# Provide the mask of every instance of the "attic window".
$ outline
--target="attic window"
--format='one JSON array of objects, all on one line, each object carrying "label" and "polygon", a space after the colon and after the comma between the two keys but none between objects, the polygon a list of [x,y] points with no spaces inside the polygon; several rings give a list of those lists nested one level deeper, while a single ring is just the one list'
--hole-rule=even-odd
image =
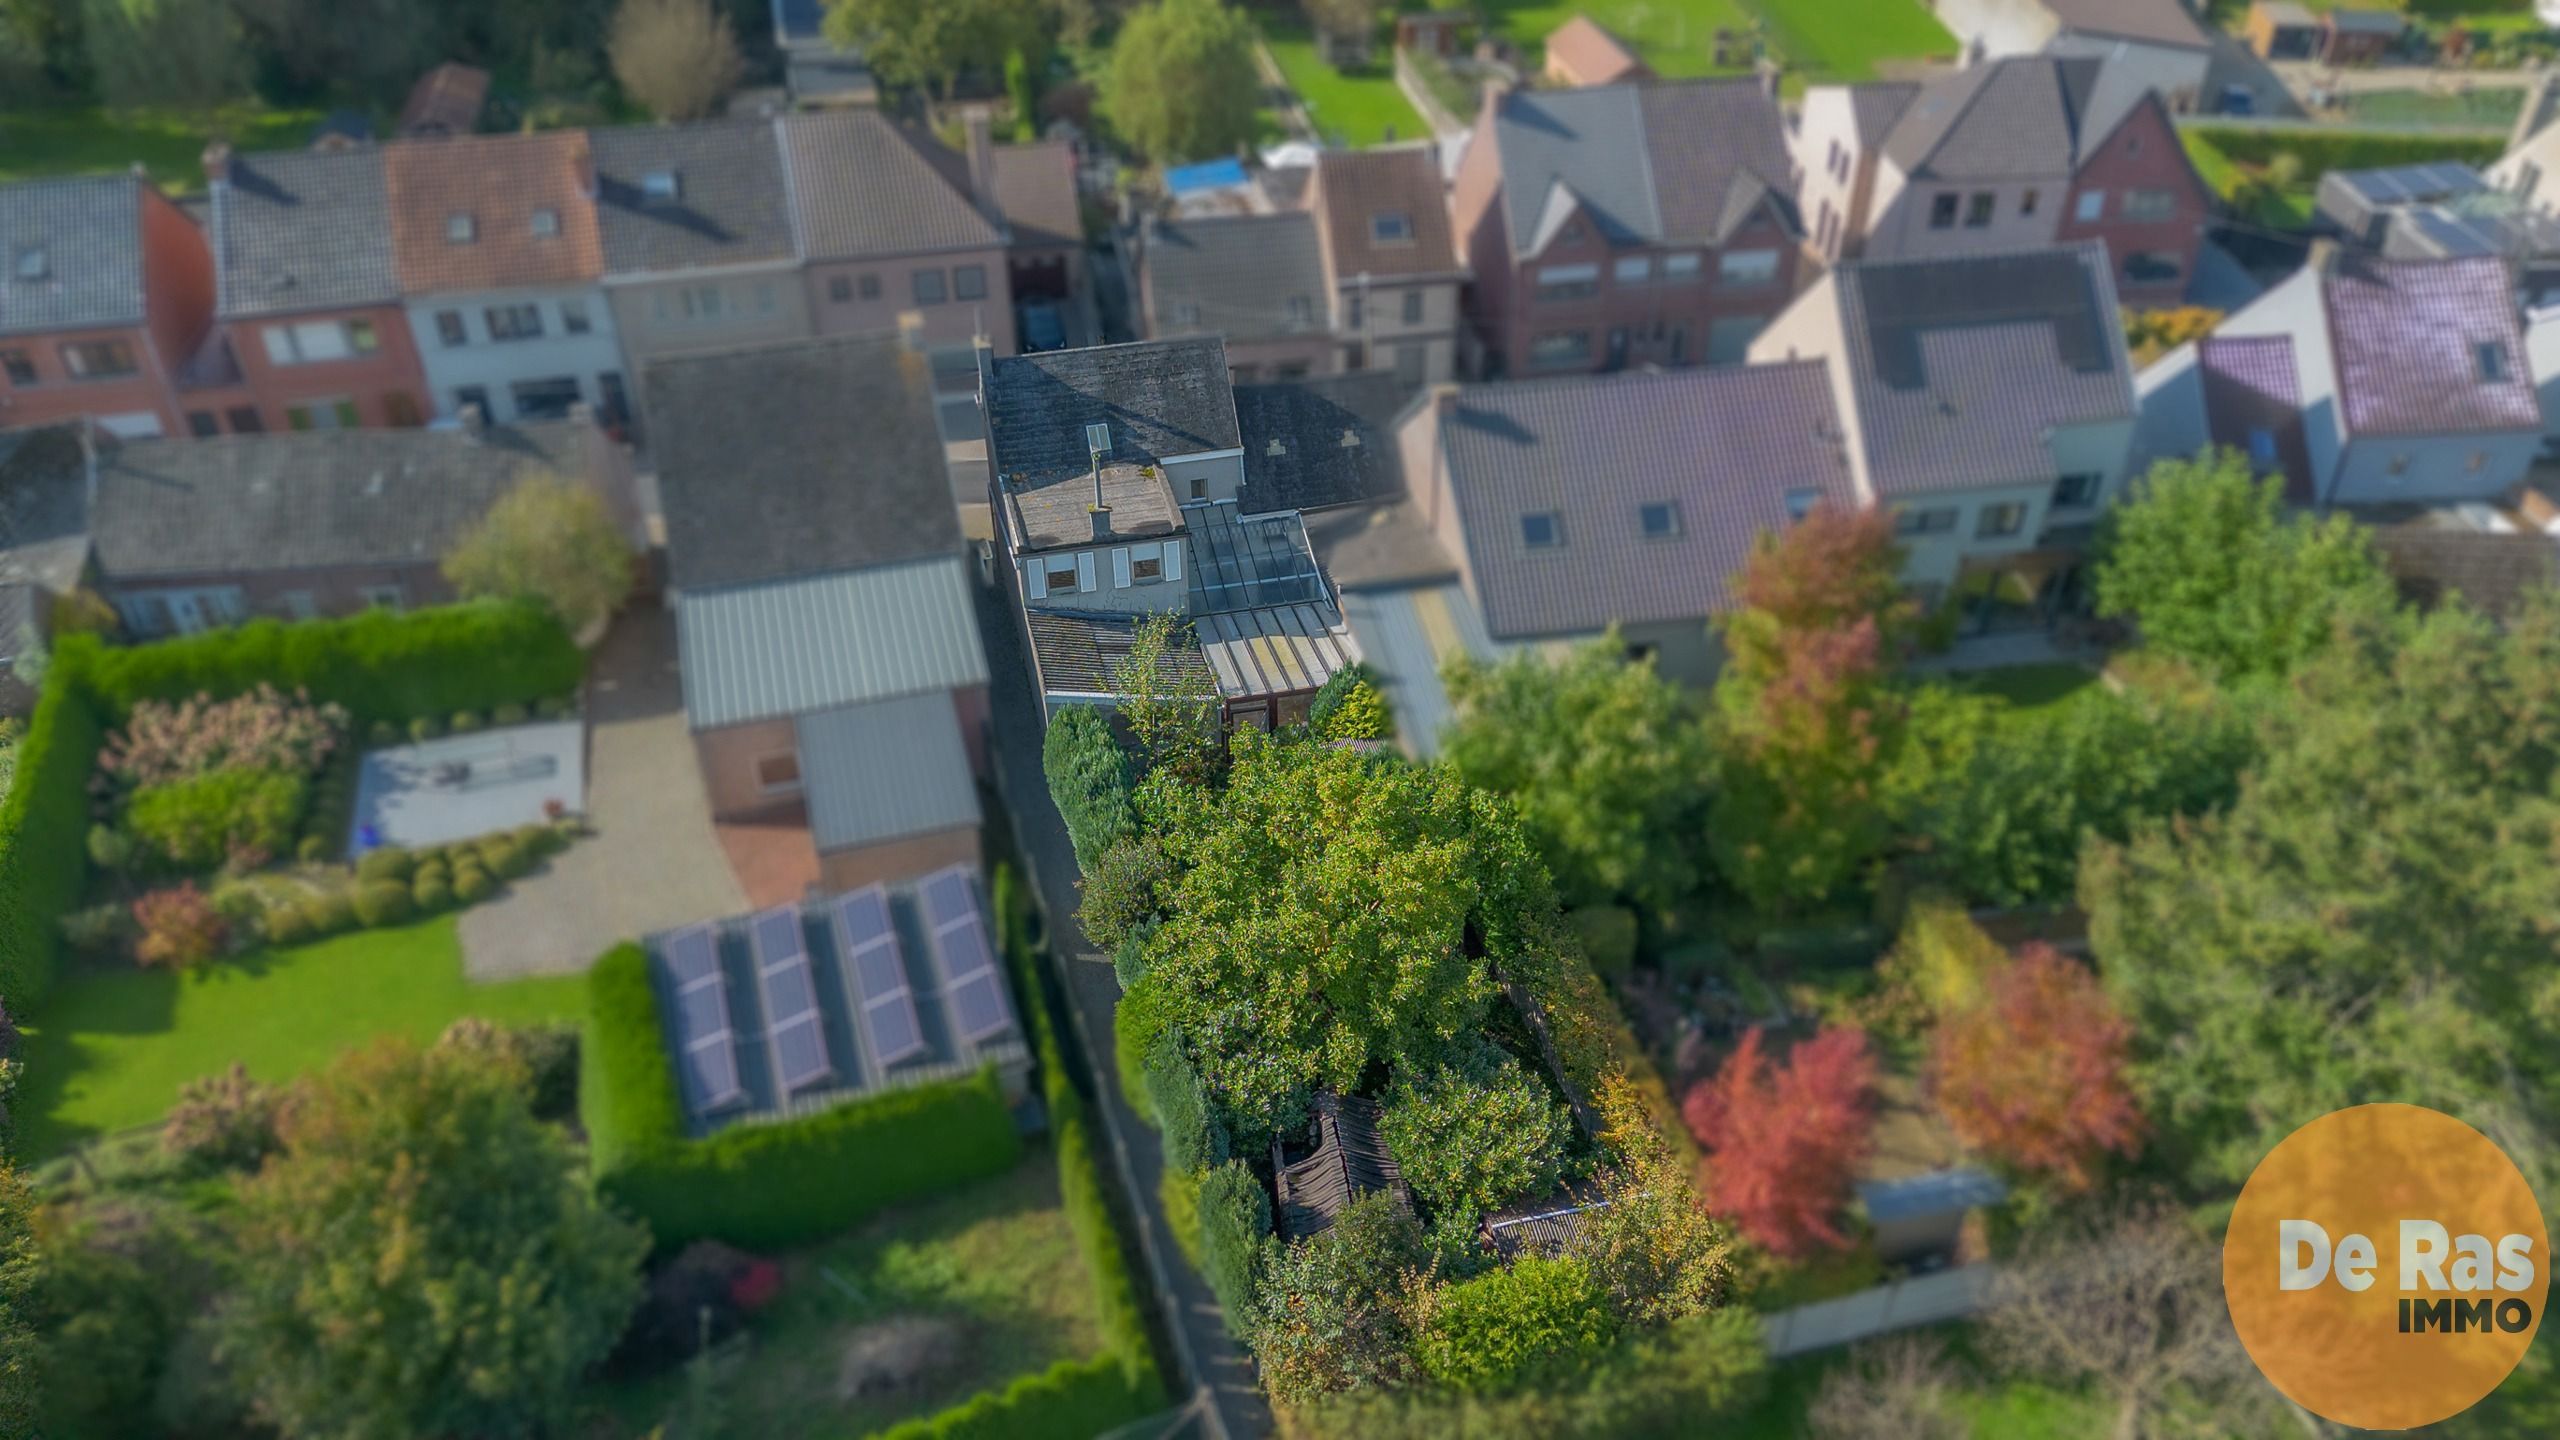
[{"label": "attic window", "polygon": [[560,230],[560,215],[557,209],[545,207],[533,210],[529,226],[534,236],[547,238],[559,236]]},{"label": "attic window", "polygon": [[1312,301],[1307,296],[1292,296],[1287,298],[1286,307],[1288,319],[1292,325],[1305,325],[1313,322]]},{"label": "attic window", "polygon": [[642,189],[646,198],[655,201],[672,201],[680,196],[680,183],[676,172],[669,170],[648,171],[643,177]]},{"label": "attic window", "polygon": [[449,214],[445,225],[448,242],[455,244],[466,244],[475,242],[477,230],[475,217],[466,211]]},{"label": "attic window", "polygon": [[1174,322],[1180,326],[1196,326],[1199,322],[1199,307],[1194,303],[1182,302],[1175,305]]},{"label": "attic window", "polygon": [[1675,502],[1658,502],[1641,505],[1639,513],[1641,532],[1648,539],[1664,539],[1677,538],[1682,532],[1680,512]]},{"label": "attic window", "polygon": [[1560,516],[1554,512],[1535,512],[1521,516],[1521,527],[1524,544],[1532,550],[1558,548],[1563,542]]},{"label": "attic window", "polygon": [[1794,520],[1801,521],[1808,516],[1820,500],[1820,490],[1810,487],[1790,489],[1786,496],[1786,503],[1789,514]]},{"label": "attic window", "polygon": [[1085,437],[1088,450],[1096,457],[1105,456],[1111,454],[1112,444],[1110,429],[1107,423],[1092,423],[1085,426]]},{"label": "attic window", "polygon": [[2485,384],[2500,383],[2508,378],[2508,363],[2506,347],[2502,341],[2489,341],[2475,344],[2475,357],[2479,382]]},{"label": "attic window", "polygon": [[1402,212],[1390,212],[1372,216],[1373,241],[1380,244],[1407,243],[1413,239],[1413,230],[1410,217]]},{"label": "attic window", "polygon": [[49,274],[49,253],[43,246],[25,248],[18,253],[15,264],[15,276],[20,281],[32,282],[46,279]]}]

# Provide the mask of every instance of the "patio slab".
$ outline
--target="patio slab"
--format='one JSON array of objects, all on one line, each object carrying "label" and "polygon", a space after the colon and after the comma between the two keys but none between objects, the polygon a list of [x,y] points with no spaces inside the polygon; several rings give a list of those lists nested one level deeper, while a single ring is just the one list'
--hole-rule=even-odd
[{"label": "patio slab", "polygon": [[480,837],[545,819],[548,805],[575,813],[585,806],[584,725],[574,720],[512,726],[371,751],[362,757],[353,825],[348,842],[352,853],[378,844],[422,848]]}]

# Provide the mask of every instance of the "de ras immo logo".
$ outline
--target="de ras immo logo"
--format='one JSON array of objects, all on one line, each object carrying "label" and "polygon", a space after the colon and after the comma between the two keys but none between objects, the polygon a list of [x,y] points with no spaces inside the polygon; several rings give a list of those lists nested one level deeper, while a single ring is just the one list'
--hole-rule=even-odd
[{"label": "de ras immo logo", "polygon": [[2317,1416],[2362,1429],[2401,1430],[2433,1424],[2465,1410],[2497,1388],[2521,1361],[2540,1323],[2549,1284],[2549,1239],[2533,1190],[2508,1155],[2470,1124],[2412,1104],[2375,1104],[2334,1112],[2296,1130],[2260,1163],[2236,1203],[2224,1244],[2224,1283],[2235,1328],[2254,1361],[2280,1391]]}]

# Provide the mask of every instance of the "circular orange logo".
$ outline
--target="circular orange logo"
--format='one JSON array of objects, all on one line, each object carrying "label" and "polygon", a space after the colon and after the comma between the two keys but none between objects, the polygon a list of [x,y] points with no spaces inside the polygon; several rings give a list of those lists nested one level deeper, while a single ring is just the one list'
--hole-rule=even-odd
[{"label": "circular orange logo", "polygon": [[2363,1429],[2400,1430],[2433,1424],[2462,1412],[2495,1389],[2519,1364],[2537,1329],[2549,1284],[2549,1236],[2531,1188],[2507,1154],[2473,1127],[2434,1110],[2403,1104],[2374,1104],[2334,1112],[2296,1130],[2260,1163],[2239,1198],[2226,1235],[2222,1266],[2229,1308],[2240,1339],[2272,1384],[2303,1408],[2334,1422]]}]

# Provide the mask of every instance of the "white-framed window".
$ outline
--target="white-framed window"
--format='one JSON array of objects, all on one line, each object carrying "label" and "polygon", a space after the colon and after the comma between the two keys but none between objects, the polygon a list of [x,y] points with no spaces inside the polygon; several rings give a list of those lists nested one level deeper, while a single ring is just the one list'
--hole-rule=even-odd
[{"label": "white-framed window", "polygon": [[1047,556],[1041,563],[1048,590],[1074,593],[1077,589],[1077,571],[1076,557],[1072,555]]},{"label": "white-framed window", "polygon": [[396,585],[364,586],[360,591],[360,597],[368,607],[398,612],[404,607],[404,597],[402,589]]},{"label": "white-framed window", "polygon": [[1926,535],[1952,532],[1958,524],[1959,512],[1956,507],[1932,507],[1928,508],[1907,508],[1898,512],[1896,518],[1897,533],[1903,535]]},{"label": "white-framed window", "polygon": [[564,332],[571,335],[585,335],[592,331],[592,321],[585,299],[576,297],[565,297],[559,301],[559,305]]},{"label": "white-framed window", "polygon": [[541,307],[533,302],[485,307],[484,320],[492,341],[509,341],[540,338],[544,332]]},{"label": "white-framed window", "polygon": [[1721,252],[1719,256],[1719,283],[1726,286],[1739,287],[1752,287],[1770,284],[1777,279],[1780,263],[1780,253],[1774,249]]},{"label": "white-framed window", "polygon": [[1676,502],[1665,501],[1644,504],[1639,507],[1640,531],[1646,539],[1673,539],[1681,535],[1683,529],[1679,507]]},{"label": "white-framed window", "polygon": [[1978,514],[1975,534],[1977,539],[1996,539],[2014,536],[2023,531],[2029,508],[2025,502],[2004,502],[1984,506]]},{"label": "white-framed window", "polygon": [[534,210],[530,218],[531,233],[538,238],[556,238],[561,232],[561,222],[559,210],[549,207],[542,207]]},{"label": "white-framed window", "polygon": [[954,298],[963,301],[982,299],[987,295],[987,278],[985,266],[979,265],[963,265],[955,267],[952,273]]},{"label": "white-framed window", "polygon": [[1560,516],[1556,511],[1524,513],[1520,520],[1523,544],[1533,550],[1560,548],[1564,543],[1564,532]]},{"label": "white-framed window", "polygon": [[1405,289],[1401,297],[1401,322],[1407,325],[1417,325],[1423,323],[1425,318],[1425,295],[1419,287]]},{"label": "white-framed window", "polygon": [[1613,263],[1613,281],[1620,285],[1642,285],[1650,282],[1653,271],[1653,262],[1650,256],[1632,256],[1618,259]]},{"label": "white-framed window", "polygon": [[649,200],[662,202],[676,200],[680,195],[681,187],[678,173],[672,170],[653,170],[644,174],[642,184],[643,195]]},{"label": "white-framed window", "polygon": [[446,348],[457,348],[465,346],[468,342],[466,323],[462,313],[452,310],[443,310],[436,313],[435,320],[440,342]]},{"label": "white-framed window", "polygon": [[2100,188],[2082,191],[2077,197],[2074,218],[2083,223],[2097,222],[2104,217],[2106,192]]},{"label": "white-framed window", "polygon": [[1697,252],[1678,252],[1662,256],[1661,271],[1663,280],[1667,283],[1682,283],[1696,280],[1702,274],[1702,256]]},{"label": "white-framed window", "polygon": [[449,244],[467,244],[475,242],[477,233],[476,217],[468,212],[456,212],[448,215],[446,222],[446,235]]},{"label": "white-framed window", "polygon": [[319,614],[313,592],[296,590],[284,593],[280,598],[281,607],[288,617],[295,620],[305,620],[314,618]]},{"label": "white-framed window", "polygon": [[2075,509],[2093,506],[2097,503],[2104,484],[2104,474],[2097,471],[2061,475],[2057,480],[2052,500],[2055,509]]},{"label": "white-framed window", "polygon": [[1595,263],[1577,263],[1542,267],[1536,274],[1537,297],[1542,300],[1565,300],[1590,297],[1598,292],[1599,266]]},{"label": "white-framed window", "polygon": [[783,750],[758,755],[754,762],[754,771],[759,793],[765,796],[777,796],[798,793],[802,786],[800,763],[796,750]]},{"label": "white-framed window", "polygon": [[281,366],[335,361],[373,352],[379,347],[373,322],[361,319],[347,322],[326,321],[274,324],[263,327],[261,337],[269,362]]},{"label": "white-framed window", "polygon": [[1532,337],[1528,359],[1532,368],[1561,368],[1586,364],[1591,355],[1591,337],[1588,329],[1564,332],[1553,332]]},{"label": "white-framed window", "polygon": [[2174,192],[2154,189],[2134,189],[2126,192],[2121,208],[2124,219],[2139,221],[2157,221],[2173,218],[2177,207],[2177,198]]},{"label": "white-framed window", "polygon": [[1409,216],[1401,212],[1388,212],[1372,215],[1373,243],[1382,244],[1409,243],[1413,238],[1413,229]]}]

